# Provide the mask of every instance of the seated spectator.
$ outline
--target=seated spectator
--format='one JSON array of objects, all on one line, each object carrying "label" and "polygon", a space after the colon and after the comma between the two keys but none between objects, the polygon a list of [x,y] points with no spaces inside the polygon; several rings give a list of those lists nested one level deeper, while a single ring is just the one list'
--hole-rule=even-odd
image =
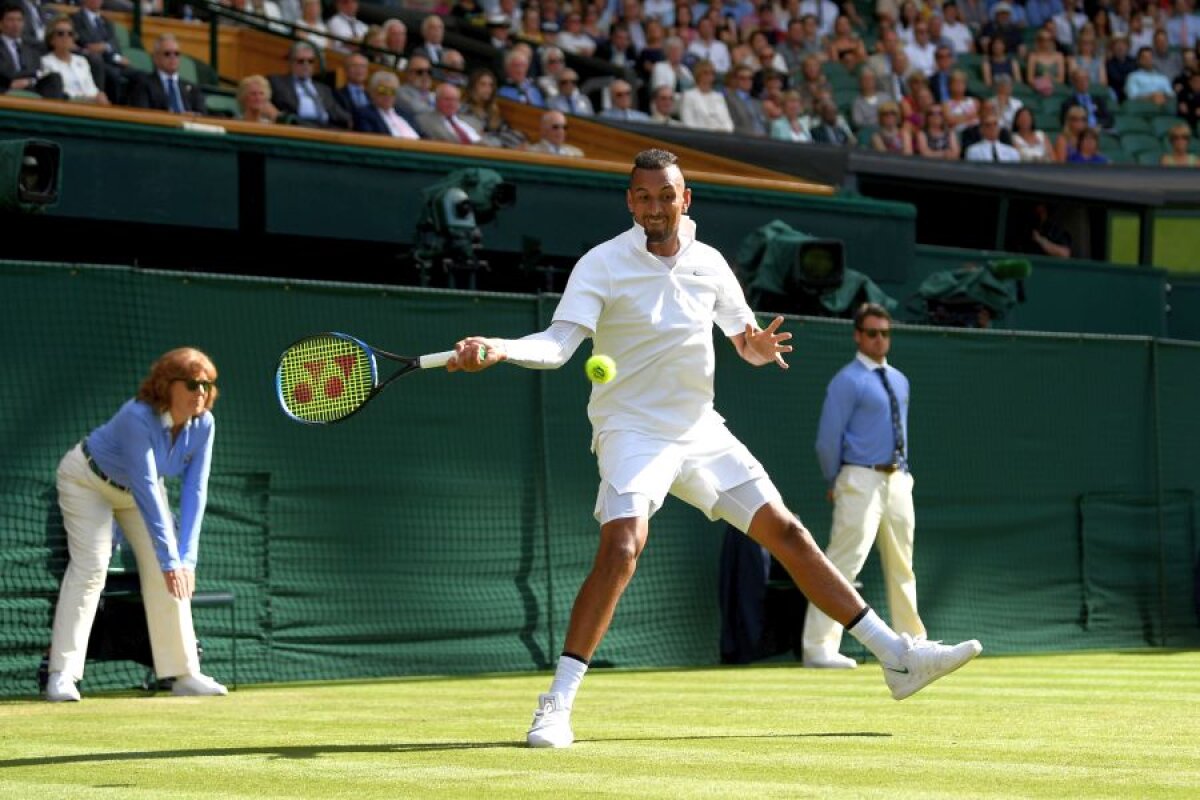
[{"label": "seated spectator", "polygon": [[[684,42],[685,50],[697,37],[693,7],[686,2],[678,2],[675,11],[675,21],[669,30],[669,36],[677,36]],[[585,32],[588,20],[585,11]],[[589,35],[593,35],[592,31],[587,31]]]},{"label": "seated spectator", "polygon": [[1079,136],[1077,148],[1068,155],[1067,162],[1072,163],[1099,164],[1106,164],[1110,163],[1108,158],[1099,152],[1099,132],[1094,128],[1085,128]]},{"label": "seated spectator", "polygon": [[680,119],[687,128],[732,132],[735,127],[723,92],[715,90],[716,72],[712,64],[702,60],[693,65],[693,74],[696,81],[696,86],[682,94],[680,101]]},{"label": "seated spectator", "polygon": [[936,45],[930,40],[928,22],[922,19],[917,21],[913,27],[913,41],[905,46],[905,52],[912,67],[928,77],[934,73],[937,68],[935,62]]},{"label": "seated spectator", "polygon": [[[798,143],[808,143],[812,141],[807,122],[803,114],[803,102],[799,93],[793,90],[783,92],[782,99],[782,115],[771,123],[770,138],[777,140]],[[873,74],[868,70],[863,70],[867,74]]]},{"label": "seated spectator", "polygon": [[281,121],[279,111],[271,102],[271,94],[270,85],[266,78],[260,75],[250,75],[240,81],[236,93],[237,108],[233,118],[251,122],[272,124]]},{"label": "seated spectator", "polygon": [[961,70],[955,70],[952,75],[950,83],[950,94],[942,104],[947,122],[958,135],[967,128],[977,124],[979,120],[980,104],[978,99],[967,94],[967,88],[968,82],[966,73]]},{"label": "seated spectator", "polygon": [[645,39],[645,45],[639,50],[637,61],[635,65],[637,76],[643,84],[648,84],[655,64],[666,59],[665,46],[667,35],[666,28],[655,19],[649,19],[644,23]]},{"label": "seated spectator", "polygon": [[1200,72],[1200,45],[1196,49],[1186,50],[1182,52],[1183,60],[1183,68],[1181,72],[1173,78],[1172,85],[1176,95],[1180,94],[1186,86],[1188,78],[1193,73]]},{"label": "seated spectator", "polygon": [[332,90],[326,85],[313,80],[317,57],[315,49],[308,42],[295,42],[289,54],[290,73],[286,75],[274,75],[269,77],[272,101],[281,113],[295,119],[296,124],[312,127],[349,129],[352,122],[352,115],[336,101]]},{"label": "seated spectator", "polygon": [[1164,166],[1181,167],[1200,167],[1200,156],[1190,152],[1191,136],[1189,128],[1186,124],[1181,123],[1171,128],[1168,132],[1169,151],[1161,155],[1160,164]]},{"label": "seated spectator", "polygon": [[1153,54],[1149,47],[1139,51],[1137,59],[1138,69],[1128,76],[1125,83],[1126,99],[1151,102],[1160,105],[1166,104],[1174,95],[1170,80],[1167,76],[1155,69]]},{"label": "seated spectator", "polygon": [[1050,96],[1058,85],[1065,83],[1066,77],[1065,57],[1057,50],[1052,35],[1043,29],[1036,34],[1033,52],[1028,55],[1025,72],[1030,85],[1041,96]]},{"label": "seated spectator", "polygon": [[467,67],[465,58],[461,52],[453,48],[447,48],[443,51],[441,64],[434,68],[435,75],[442,81],[451,83],[461,89],[466,83],[466,73]]},{"label": "seated spectator", "polygon": [[407,140],[417,140],[421,138],[416,129],[396,111],[396,99],[399,88],[399,80],[395,74],[388,71],[381,70],[374,73],[368,82],[368,89],[372,102],[368,107],[355,109],[353,120],[354,130],[361,132],[379,134]]},{"label": "seated spectator", "polygon": [[385,50],[385,34],[381,25],[368,25],[366,33],[354,51],[367,54],[374,62],[386,57]]},{"label": "seated spectator", "polygon": [[1087,126],[1098,128],[1111,128],[1114,122],[1112,114],[1109,110],[1105,98],[1091,93],[1088,73],[1081,68],[1077,68],[1071,74],[1072,93],[1065,98],[1060,108],[1060,117],[1064,118],[1070,109],[1074,107],[1082,108],[1085,113]]},{"label": "seated spectator", "polygon": [[925,158],[956,161],[960,158],[960,147],[957,135],[947,124],[944,112],[940,105],[934,105],[925,114],[924,127],[916,130],[914,148],[917,154]]},{"label": "seated spectator", "polygon": [[503,62],[505,74],[504,82],[499,91],[499,96],[517,102],[538,107],[545,107],[546,102],[542,93],[529,77],[530,60],[523,50],[514,49],[506,53]]},{"label": "seated spectator", "polygon": [[681,126],[684,124],[676,117],[676,109],[678,99],[670,88],[665,86],[661,86],[652,91],[651,102],[650,121],[669,126]]},{"label": "seated spectator", "polygon": [[1095,33],[1086,28],[1081,33],[1078,40],[1075,53],[1067,58],[1067,69],[1069,77],[1077,68],[1083,70],[1087,76],[1089,84],[1107,86],[1107,72],[1105,66],[1105,61],[1099,50]]},{"label": "seated spectator", "polygon": [[938,45],[935,51],[935,71],[929,76],[927,81],[937,103],[944,103],[950,96],[950,80],[956,70],[954,53],[947,45]]},{"label": "seated spectator", "polygon": [[443,62],[446,49],[444,42],[444,23],[441,17],[436,14],[430,14],[423,18],[421,24],[421,29],[422,44],[413,50],[413,54],[418,53],[426,56],[432,65],[437,66]]},{"label": "seated spectator", "polygon": [[414,53],[410,58],[404,74],[404,82],[399,86],[395,103],[398,111],[410,122],[414,122],[421,114],[434,110],[435,106],[433,90],[432,65],[426,56]]},{"label": "seated spectator", "polygon": [[975,51],[974,35],[968,26],[961,18],[959,9],[954,0],[949,0],[942,5],[943,22],[942,27],[942,40],[950,46],[955,54],[971,53]]},{"label": "seated spectator", "polygon": [[828,97],[821,97],[816,104],[817,120],[815,124],[810,126],[809,133],[814,143],[828,144],[851,147],[855,145],[855,136],[839,113],[836,104]]},{"label": "seated spectator", "polygon": [[1152,47],[1155,29],[1152,15],[1140,13],[1133,13],[1129,20],[1129,37],[1130,51],[1135,56],[1144,47]]},{"label": "seated spectator", "polygon": [[637,64],[637,51],[633,43],[628,27],[622,23],[613,27],[610,38],[599,44],[595,57],[604,62],[618,68],[632,72]]},{"label": "seated spectator", "polygon": [[820,60],[815,56],[809,56],[803,62],[800,74],[792,77],[792,87],[799,92],[807,108],[815,108],[816,102],[818,98],[831,92],[832,88],[822,69]]},{"label": "seated spectator", "polygon": [[301,8],[301,18],[296,28],[295,33],[297,37],[308,42],[319,50],[325,50],[329,45],[329,41],[326,36],[328,28],[321,15],[323,10],[321,0],[303,0]]},{"label": "seated spectator", "polygon": [[9,0],[0,10],[0,81],[0,93],[15,90],[33,91],[45,97],[60,99],[64,98],[61,76],[56,73],[48,75],[39,75],[41,67],[41,43],[36,47],[23,40],[23,31],[25,27],[25,10],[17,0]]},{"label": "seated spectator", "polygon": [[481,134],[482,144],[494,147],[505,147],[515,149],[526,149],[527,141],[523,134],[510,126],[504,117],[497,100],[497,79],[490,70],[484,68],[474,70],[468,78],[461,105],[459,118],[471,125]]},{"label": "seated spectator", "polygon": [[616,79],[610,83],[608,89],[611,105],[599,113],[599,118],[639,122],[649,122],[649,115],[639,110],[634,107],[634,93],[631,84],[621,79]]},{"label": "seated spectator", "polygon": [[70,17],[75,34],[75,43],[92,65],[98,87],[113,103],[123,103],[126,99],[128,82],[131,78],[131,68],[122,52],[116,31],[111,22],[101,14],[102,0],[81,0],[80,11]]},{"label": "seated spectator", "polygon": [[913,155],[912,139],[908,132],[901,124],[899,106],[893,101],[887,101],[878,109],[879,127],[871,136],[871,148],[877,152],[891,153],[902,155]]},{"label": "seated spectator", "polygon": [[1055,160],[1062,162],[1071,161],[1071,156],[1077,153],[1081,134],[1088,128],[1086,112],[1077,105],[1068,109],[1064,118],[1064,127],[1056,138],[1054,146],[1055,154]]},{"label": "seated spectator", "polygon": [[549,102],[549,108],[560,111],[567,115],[584,116],[589,117],[595,114],[594,107],[589,97],[580,91],[578,74],[572,69],[568,68],[559,73],[558,81],[558,90],[556,94]]},{"label": "seated spectator", "polygon": [[1105,64],[1105,70],[1107,78],[1107,84],[1116,95],[1119,102],[1124,102],[1125,96],[1125,84],[1128,76],[1137,70],[1138,66],[1134,57],[1129,54],[1130,46],[1128,36],[1115,36],[1110,43],[1111,53]]},{"label": "seated spectator", "polygon": [[1057,46],[1063,52],[1070,52],[1073,48],[1083,27],[1089,23],[1084,0],[1062,0],[1062,11],[1052,16],[1051,21],[1043,23],[1043,28],[1049,31]]},{"label": "seated spectator", "polygon": [[1000,141],[999,137],[1001,129],[999,118],[994,109],[988,108],[982,114],[978,128],[980,139],[966,149],[964,156],[965,160],[973,162],[1006,162],[1015,163],[1021,160],[1019,152],[1012,146]]},{"label": "seated spectator", "polygon": [[530,152],[537,152],[569,157],[583,157],[583,152],[578,148],[566,142],[568,124],[564,115],[560,112],[551,110],[543,113],[540,123],[540,140],[529,147]]},{"label": "seated spectator", "polygon": [[1200,15],[1194,13],[1194,0],[1174,0],[1174,13],[1166,20],[1165,27],[1170,46],[1177,48],[1188,49],[1194,48],[1200,41]]},{"label": "seated spectator", "polygon": [[172,35],[161,35],[155,42],[151,56],[156,72],[149,74],[139,74],[131,84],[129,92],[129,104],[134,107],[171,111],[173,113],[187,113],[204,114],[207,110],[202,92],[193,84],[179,77],[178,70],[182,53],[178,42]]},{"label": "seated spectator", "polygon": [[505,52],[512,43],[513,31],[510,17],[502,13],[496,13],[488,15],[485,26],[488,36],[488,44],[499,53]]},{"label": "seated spectator", "polygon": [[435,91],[435,110],[422,114],[417,120],[417,129],[424,139],[468,145],[482,144],[482,136],[474,127],[459,117],[461,94],[457,86],[449,83],[441,83]]},{"label": "seated spectator", "polygon": [[784,59],[788,73],[793,74],[799,71],[805,58],[812,54],[824,58],[825,51],[822,46],[816,19],[811,15],[790,18],[787,26],[786,35],[776,46],[776,50]]},{"label": "seated spectator", "polygon": [[984,83],[989,86],[993,86],[997,76],[1008,76],[1013,82],[1020,82],[1022,78],[1021,68],[1017,59],[1009,53],[1004,38],[998,37],[990,40],[987,58],[981,62],[981,70]]},{"label": "seated spectator", "polygon": [[931,108],[937,104],[930,89],[924,82],[919,73],[914,73],[915,79],[909,94],[902,98],[899,104],[901,109],[902,118],[909,131],[923,129],[925,118]]},{"label": "seated spectator", "polygon": [[1045,132],[1037,129],[1034,115],[1031,109],[1026,107],[1019,110],[1015,115],[1011,129],[1011,138],[1012,144],[1017,150],[1023,162],[1047,163],[1056,161],[1055,153]]},{"label": "seated spectator", "polygon": [[880,81],[880,87],[894,99],[899,100],[889,89],[885,79],[894,74],[893,63],[894,57],[897,52],[902,52],[902,47],[895,31],[885,27],[880,33],[873,52],[867,59],[866,68],[875,72]]},{"label": "seated spectator", "polygon": [[1166,30],[1159,28],[1154,31],[1152,49],[1154,70],[1170,78],[1182,72],[1182,58],[1179,52],[1169,45]]},{"label": "seated spectator", "polygon": [[853,103],[851,111],[851,119],[856,129],[878,125],[877,111],[880,105],[889,99],[888,95],[877,90],[877,80],[876,75],[871,69],[862,69],[859,74],[859,91]]},{"label": "seated spectator", "polygon": [[407,46],[407,27],[403,21],[393,18],[385,21],[382,26],[383,34],[383,50],[371,53],[371,58],[373,62],[397,71],[404,72],[407,68],[408,60],[405,54]]},{"label": "seated spectator", "polygon": [[1002,126],[1011,131],[1017,112],[1025,106],[1022,101],[1012,95],[1012,89],[1013,83],[1011,77],[1006,75],[998,77],[993,87],[996,93],[992,100],[1000,116]]},{"label": "seated spectator", "polygon": [[868,56],[865,44],[860,36],[853,30],[849,17],[842,13],[835,22],[833,34],[827,39],[827,59],[841,64],[848,72],[852,72],[867,61]]},{"label": "seated spectator", "polygon": [[787,70],[787,63],[783,56],[777,52],[767,33],[761,30],[756,30],[750,34],[746,45],[747,49],[742,59],[734,58],[738,62],[750,66],[756,73],[763,70],[771,70],[786,74]]},{"label": "seated spectator", "polygon": [[1200,70],[1187,75],[1186,80],[1177,97],[1177,115],[1184,119],[1187,125],[1194,130],[1200,130]]},{"label": "seated spectator", "polygon": [[564,52],[555,45],[547,45],[539,51],[540,70],[541,74],[536,78],[535,83],[548,104],[554,98],[558,91],[558,77],[566,68],[566,61]]},{"label": "seated spectator", "polygon": [[754,72],[752,68],[743,64],[738,64],[733,67],[728,75],[725,93],[726,104],[733,123],[735,133],[742,136],[765,137],[768,132],[767,124],[761,101],[753,95]]},{"label": "seated spectator", "polygon": [[75,52],[75,32],[70,17],[60,14],[46,28],[45,41],[48,51],[40,60],[43,73],[55,73],[61,77],[63,92],[69,100],[105,106],[110,105],[108,98],[96,85],[88,60]]},{"label": "seated spectator", "polygon": [[[693,74],[699,61],[707,61],[718,75],[724,75],[732,67],[732,57],[727,45],[717,37],[716,25],[711,17],[705,16],[697,22],[697,38],[688,46],[688,54],[692,61]],[[615,27],[614,32],[614,47],[617,43]]]},{"label": "seated spectator", "polygon": [[329,46],[333,49],[343,52],[349,52],[356,49],[355,44],[363,41],[368,31],[368,24],[357,18],[358,8],[358,0],[335,0],[336,13],[327,20],[326,25],[328,34],[346,41],[331,40]]},{"label": "seated spectator", "polygon": [[1069,258],[1072,254],[1072,239],[1070,233],[1055,221],[1048,206],[1043,203],[1037,203],[1034,208],[1031,228],[1030,243],[1027,247],[1027,252],[1048,255],[1061,258]]},{"label": "seated spectator", "polygon": [[997,38],[1003,39],[1006,47],[1006,51],[1019,59],[1024,52],[1022,29],[1013,19],[1013,6],[1005,0],[1000,1],[991,6],[991,20],[983,26],[980,32],[980,46],[983,51],[991,53],[991,41]]},{"label": "seated spectator", "polygon": [[346,79],[345,85],[335,91],[335,98],[347,111],[353,112],[354,108],[365,108],[371,104],[367,83],[369,76],[369,63],[366,57],[359,52],[345,57],[343,61],[343,69]]},{"label": "seated spectator", "polygon": [[685,46],[681,38],[673,36],[667,39],[665,43],[665,59],[655,64],[650,79],[650,89],[651,93],[660,86],[668,86],[676,96],[695,86],[695,80],[691,70],[684,62]]},{"label": "seated spectator", "polygon": [[556,39],[556,45],[565,52],[584,57],[592,57],[597,50],[597,41],[585,32],[583,28],[583,16],[579,11],[573,10],[567,14],[564,20],[563,28]]}]

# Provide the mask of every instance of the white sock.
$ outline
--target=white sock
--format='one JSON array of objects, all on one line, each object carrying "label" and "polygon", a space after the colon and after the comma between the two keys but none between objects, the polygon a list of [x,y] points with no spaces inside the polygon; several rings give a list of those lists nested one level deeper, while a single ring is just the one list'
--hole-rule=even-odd
[{"label": "white sock", "polygon": [[588,663],[564,652],[560,657],[549,692],[562,694],[565,705],[570,709],[573,705],[574,699],[583,678],[588,668]]},{"label": "white sock", "polygon": [[868,608],[865,614],[846,630],[870,651],[881,663],[898,663],[907,648],[902,638],[885,623],[872,609]]}]

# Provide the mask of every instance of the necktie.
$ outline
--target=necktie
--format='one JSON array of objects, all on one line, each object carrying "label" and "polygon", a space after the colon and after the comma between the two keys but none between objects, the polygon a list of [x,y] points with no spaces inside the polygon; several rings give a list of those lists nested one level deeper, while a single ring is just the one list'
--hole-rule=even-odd
[{"label": "necktie", "polygon": [[447,122],[454,132],[462,144],[471,144],[471,139],[467,133],[455,120],[452,116],[446,117]]},{"label": "necktie", "polygon": [[[992,161],[996,162],[1000,161],[997,145],[993,142],[991,145]],[[884,379],[886,385],[886,377]],[[882,376],[882,370],[881,373]]]},{"label": "necktie", "polygon": [[903,428],[898,401],[887,377],[885,368],[881,367],[874,370],[881,381],[888,396],[894,439],[894,463],[900,463],[904,460],[905,446]]},{"label": "necktie", "polygon": [[168,96],[169,110],[175,113],[183,113],[185,109],[178,84],[178,80],[176,76],[169,76],[167,80],[168,86]]},{"label": "necktie", "polygon": [[318,118],[321,123],[325,123],[328,119],[328,114],[321,102],[315,88],[310,80],[303,80],[301,84],[302,89],[312,101],[318,114]]},{"label": "necktie", "polygon": [[23,68],[23,66],[20,55],[20,46],[13,40],[6,40],[9,45],[17,72],[20,72]]}]

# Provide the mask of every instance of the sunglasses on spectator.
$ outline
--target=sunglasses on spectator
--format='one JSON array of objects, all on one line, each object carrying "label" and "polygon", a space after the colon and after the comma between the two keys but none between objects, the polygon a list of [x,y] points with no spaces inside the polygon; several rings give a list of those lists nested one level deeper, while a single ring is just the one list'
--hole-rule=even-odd
[{"label": "sunglasses on spectator", "polygon": [[183,382],[188,391],[195,392],[202,389],[206,393],[215,387],[215,382],[207,380],[185,379],[175,379]]},{"label": "sunglasses on spectator", "polygon": [[177,50],[165,50],[160,52],[160,54],[165,57],[179,57],[181,54],[181,52]]},{"label": "sunglasses on spectator", "polygon": [[1187,141],[1191,137],[1186,134],[1174,134],[1169,137],[1171,141]]},{"label": "sunglasses on spectator", "polygon": [[397,89],[389,85],[378,85],[374,91],[380,94],[387,95],[393,95],[397,94]]},{"label": "sunglasses on spectator", "polygon": [[59,36],[75,38],[75,34],[72,30],[62,29],[58,29],[53,32],[53,36]]},{"label": "sunglasses on spectator", "polygon": [[566,124],[553,124],[548,127],[553,130],[566,130],[569,126]]},{"label": "sunglasses on spectator", "polygon": [[296,58],[293,63],[300,64],[315,64],[315,58]]},{"label": "sunglasses on spectator", "polygon": [[427,75],[431,74],[431,69],[411,69],[406,72],[413,75]]},{"label": "sunglasses on spectator", "polygon": [[613,92],[612,95],[614,97],[623,97],[630,96],[630,91],[626,90],[627,91],[621,91]]},{"label": "sunglasses on spectator", "polygon": [[886,339],[891,337],[891,329],[861,328],[858,329],[869,338],[877,338],[882,337]]}]

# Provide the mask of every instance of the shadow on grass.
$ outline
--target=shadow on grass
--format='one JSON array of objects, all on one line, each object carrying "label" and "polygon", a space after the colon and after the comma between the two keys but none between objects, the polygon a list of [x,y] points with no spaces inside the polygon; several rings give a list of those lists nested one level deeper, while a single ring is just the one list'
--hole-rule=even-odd
[{"label": "shadow on grass", "polygon": [[[265,756],[275,759],[305,760],[327,755],[366,753],[393,754],[469,750],[504,749],[528,749],[524,741],[504,741],[500,742],[446,742],[276,747],[247,747],[92,753],[0,760],[0,769],[93,763],[209,757]],[[683,736],[623,737],[580,739],[578,743],[633,742],[643,741],[654,742],[747,739],[784,739],[820,737],[891,737],[891,733],[871,732],[832,732],[828,733],[766,734],[736,734]]]}]

